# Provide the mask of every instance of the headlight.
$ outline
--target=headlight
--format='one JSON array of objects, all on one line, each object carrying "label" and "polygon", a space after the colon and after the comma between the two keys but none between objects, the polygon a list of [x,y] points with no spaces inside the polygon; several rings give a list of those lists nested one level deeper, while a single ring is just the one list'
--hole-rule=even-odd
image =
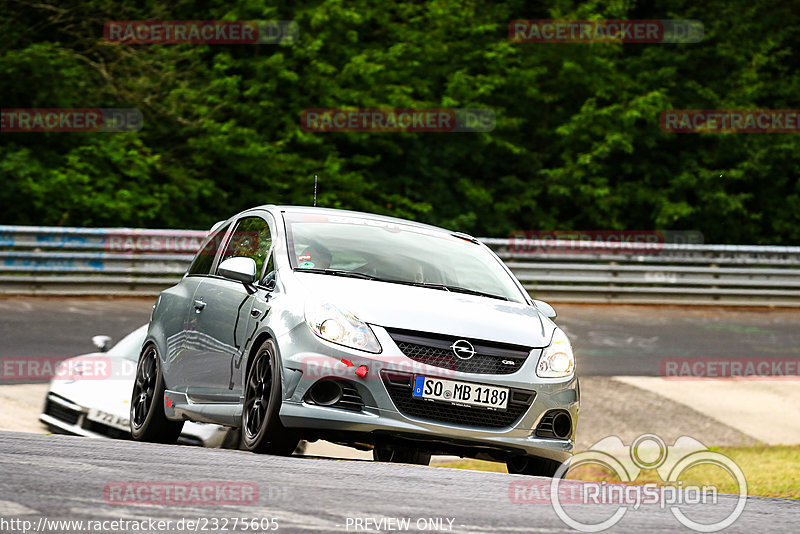
[{"label": "headlight", "polygon": [[575,360],[570,343],[565,333],[560,329],[556,327],[550,345],[544,350],[539,360],[537,368],[537,376],[544,378],[557,378],[569,376],[574,373],[575,367]]},{"label": "headlight", "polygon": [[368,325],[349,313],[329,303],[307,305],[305,312],[306,322],[313,332],[322,339],[341,345],[373,353],[381,353],[381,347],[376,337]]},{"label": "headlight", "polygon": [[159,303],[160,303],[161,295],[159,294],[156,301],[152,307],[150,319],[149,323],[150,322],[152,322],[155,311]]}]

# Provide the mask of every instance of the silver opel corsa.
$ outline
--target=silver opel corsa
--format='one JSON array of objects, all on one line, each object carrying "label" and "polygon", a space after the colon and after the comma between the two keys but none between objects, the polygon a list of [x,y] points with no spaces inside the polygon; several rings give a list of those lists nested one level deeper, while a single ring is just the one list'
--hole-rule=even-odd
[{"label": "silver opel corsa", "polygon": [[242,447],[255,452],[290,455],[301,439],[321,439],[373,451],[375,460],[427,464],[434,453],[506,462],[510,473],[553,476],[571,458],[579,406],[579,387],[570,341],[551,319],[556,314],[547,303],[532,300],[510,271],[490,249],[469,235],[399,219],[342,210],[268,205],[247,210],[215,226],[181,281],[159,295],[138,363],[131,403],[130,426],[135,440],[171,442],[179,436],[184,420],[214,423],[241,429]]}]

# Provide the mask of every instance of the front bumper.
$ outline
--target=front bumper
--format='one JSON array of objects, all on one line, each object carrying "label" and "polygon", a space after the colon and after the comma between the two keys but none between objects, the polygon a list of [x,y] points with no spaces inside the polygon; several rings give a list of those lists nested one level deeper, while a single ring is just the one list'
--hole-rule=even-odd
[{"label": "front bumper", "polygon": [[[93,438],[131,439],[129,431],[92,421],[88,419],[89,409],[74,403],[58,395],[48,392],[44,412],[40,414],[39,420],[57,433]],[[198,445],[211,448],[221,448],[231,430],[226,427],[202,423],[186,422],[177,443],[187,445]],[[55,410],[49,407],[56,406]]]},{"label": "front bumper", "polygon": [[129,439],[129,435],[120,429],[89,420],[88,415],[89,410],[58,395],[48,392],[43,413],[39,415],[39,420],[53,429],[63,433],[85,437],[98,438],[106,438]]},{"label": "front bumper", "polygon": [[[534,370],[542,349],[534,349],[519,370],[511,374],[479,374],[450,371],[418,362],[406,357],[383,328],[371,326],[384,350],[378,355],[347,349],[320,339],[302,324],[277,340],[284,373],[284,396],[280,413],[282,423],[288,427],[304,428],[320,434],[348,435],[351,442],[396,438],[427,442],[429,448],[477,453],[498,459],[524,454],[565,462],[572,456],[579,404],[579,386],[577,377],[573,376],[566,380],[537,378]],[[386,380],[386,373],[397,375],[417,374],[510,388],[531,393],[532,400],[514,421],[499,428],[453,421],[445,422],[404,412],[392,399]],[[352,410],[316,405],[308,401],[308,390],[320,380],[337,379],[354,387],[365,404],[361,410]],[[573,426],[570,439],[561,439],[535,436],[535,431],[543,416],[552,409],[569,411]],[[369,369],[364,378],[355,375],[355,369],[362,365]],[[465,408],[465,410],[480,410],[482,414],[491,413],[482,408]],[[341,360],[352,362],[352,367],[346,366]]]}]

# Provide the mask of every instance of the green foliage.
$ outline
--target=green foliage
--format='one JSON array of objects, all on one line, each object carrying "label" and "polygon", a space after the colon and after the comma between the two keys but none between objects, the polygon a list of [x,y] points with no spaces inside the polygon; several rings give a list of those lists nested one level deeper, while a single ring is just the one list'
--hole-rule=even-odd
[{"label": "green foliage", "polygon": [[[659,112],[674,108],[797,109],[800,92],[800,13],[792,0],[610,2],[561,0],[551,3],[511,0],[494,4],[474,1],[434,0],[427,3],[325,0],[269,3],[264,0],[119,2],[110,0],[25,2],[12,0],[1,5],[0,86],[3,108],[132,107],[144,112],[145,128],[134,133],[2,133],[0,152],[0,223],[201,228],[244,208],[265,203],[311,204],[314,173],[320,176],[319,205],[397,215],[481,235],[505,236],[517,229],[682,229],[703,231],[707,243],[800,243],[800,136],[793,134],[668,134],[659,129]],[[508,41],[508,21],[529,18],[590,19],[594,18],[697,19],[705,24],[705,40],[695,44],[527,44]],[[327,107],[374,108],[488,108],[496,111],[497,127],[490,133],[311,133],[300,128],[302,110]],[[300,40],[292,45],[117,45],[103,41],[106,20],[187,20],[295,20],[300,28]]]}]

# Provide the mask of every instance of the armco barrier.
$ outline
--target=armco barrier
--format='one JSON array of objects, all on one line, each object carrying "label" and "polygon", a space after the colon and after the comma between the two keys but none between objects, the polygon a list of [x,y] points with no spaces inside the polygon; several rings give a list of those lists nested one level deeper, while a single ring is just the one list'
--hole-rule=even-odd
[{"label": "armco barrier", "polygon": [[800,306],[800,247],[685,244],[661,243],[656,245],[640,243],[582,242],[578,245],[567,240],[519,240],[486,238],[481,240],[493,249],[517,276],[529,292],[537,298],[557,302],[635,303],[658,304],[707,305]]},{"label": "armco barrier", "polygon": [[[535,241],[483,238],[483,242],[495,250],[534,297],[555,302],[580,302],[800,306],[800,247],[676,244],[661,244],[655,252],[651,245],[634,243],[581,242],[581,252],[565,240]],[[176,282],[185,271],[207,232],[182,230],[108,229],[0,226],[0,294],[83,295],[153,295]]]},{"label": "armco barrier", "polygon": [[176,282],[185,271],[207,233],[202,231],[111,228],[107,229],[44,227],[0,226],[0,293],[9,294],[76,295],[155,295]]}]

